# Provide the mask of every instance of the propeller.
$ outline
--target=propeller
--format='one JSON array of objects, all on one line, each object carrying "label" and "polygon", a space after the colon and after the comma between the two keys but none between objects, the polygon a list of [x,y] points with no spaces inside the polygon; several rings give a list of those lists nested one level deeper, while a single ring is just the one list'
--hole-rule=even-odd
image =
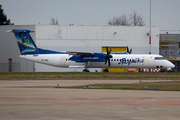
[{"label": "propeller", "polygon": [[131,54],[132,50],[132,47],[129,52],[129,48],[127,46],[127,53]]},{"label": "propeller", "polygon": [[106,45],[106,51],[107,53],[105,63],[106,65],[108,61],[108,66],[110,66],[110,58],[112,58],[112,55],[110,55],[112,49],[111,48],[109,52],[108,50],[108,47]]}]

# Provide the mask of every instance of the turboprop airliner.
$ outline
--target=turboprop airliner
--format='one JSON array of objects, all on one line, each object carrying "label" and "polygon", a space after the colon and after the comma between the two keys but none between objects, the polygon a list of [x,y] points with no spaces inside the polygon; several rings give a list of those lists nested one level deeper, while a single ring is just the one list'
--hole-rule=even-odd
[{"label": "turboprop airliner", "polygon": [[111,53],[111,48],[109,51],[107,46],[106,48],[106,53],[85,52],[68,51],[64,52],[60,52],[38,48],[31,37],[29,33],[34,31],[23,29],[13,29],[7,32],[13,32],[17,41],[17,43],[19,47],[20,53],[21,53],[20,58],[27,60],[33,61],[35,62],[53,66],[67,68],[84,68],[83,72],[89,72],[88,68],[107,68],[102,72],[108,72],[109,67],[110,68],[161,68],[170,69],[176,67],[170,61],[166,60],[163,56],[159,55],[151,54],[131,54],[132,50],[131,48],[130,52],[128,48],[127,49],[127,53]]}]

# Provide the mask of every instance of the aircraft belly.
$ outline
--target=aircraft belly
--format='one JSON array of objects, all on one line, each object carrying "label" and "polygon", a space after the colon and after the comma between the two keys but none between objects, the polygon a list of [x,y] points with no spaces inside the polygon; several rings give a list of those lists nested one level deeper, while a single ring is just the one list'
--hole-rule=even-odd
[{"label": "aircraft belly", "polygon": [[136,63],[126,64],[118,64],[118,62],[111,62],[110,66],[109,66],[106,64],[105,66],[104,62],[91,62],[89,63],[88,63],[87,67],[90,68],[147,68],[150,66],[147,64]]},{"label": "aircraft belly", "polygon": [[69,67],[72,68],[84,68],[85,67],[85,63],[81,63],[80,61],[80,63],[72,61],[69,61],[68,64]]},{"label": "aircraft belly", "polygon": [[108,65],[104,65],[104,62],[88,62],[90,63],[86,64],[86,67],[91,68],[103,68],[107,66]]}]

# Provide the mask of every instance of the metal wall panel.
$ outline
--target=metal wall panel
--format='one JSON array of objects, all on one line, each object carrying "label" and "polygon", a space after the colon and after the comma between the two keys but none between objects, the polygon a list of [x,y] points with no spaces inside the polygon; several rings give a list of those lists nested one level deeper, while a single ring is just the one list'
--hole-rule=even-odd
[{"label": "metal wall panel", "polygon": [[[101,47],[104,46],[128,46],[133,49],[133,53],[146,54],[150,53],[149,52],[149,37],[147,34],[149,31],[149,27],[145,26],[141,27],[135,26],[70,26],[50,25],[36,25],[36,43],[38,47],[54,50],[61,51],[86,51],[101,52]],[[151,53],[154,54],[159,54],[159,27],[152,27],[152,35]],[[36,62],[37,70],[42,71],[46,69],[41,64],[39,68]],[[67,69],[60,68],[55,70],[58,71],[67,71]],[[55,69],[53,66],[52,69],[48,67],[48,69],[46,70],[54,71]]]},{"label": "metal wall panel", "polygon": [[[142,51],[145,53],[149,53],[149,48],[148,50],[149,44],[148,45],[149,38],[147,34],[148,30],[149,32],[149,27],[137,27],[117,26],[58,26],[54,25],[44,26],[39,25],[37,26],[36,27],[36,39],[39,45],[42,46],[46,46],[51,44],[53,46],[97,46],[108,45],[115,46],[113,45],[122,46],[128,46],[132,48],[134,53],[142,53]],[[152,27],[152,46],[151,44],[152,49],[152,53],[157,54],[158,54],[159,50],[159,28],[157,27]],[[40,40],[43,40],[42,45]],[[73,45],[70,44],[73,43]],[[58,44],[56,43],[59,42]]]}]

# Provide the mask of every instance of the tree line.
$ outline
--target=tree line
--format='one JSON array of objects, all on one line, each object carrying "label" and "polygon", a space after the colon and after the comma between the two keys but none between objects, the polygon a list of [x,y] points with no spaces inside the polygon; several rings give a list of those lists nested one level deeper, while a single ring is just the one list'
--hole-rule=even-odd
[{"label": "tree line", "polygon": [[[137,12],[134,11],[132,15],[131,13],[128,18],[126,15],[127,14],[124,14],[120,16],[114,17],[110,20],[108,21],[108,25],[115,26],[144,26],[145,24],[145,20],[144,20],[142,15],[137,13]],[[49,24],[54,25],[58,25],[58,20],[53,18],[51,18],[51,23]]]},{"label": "tree line", "polygon": [[142,15],[137,13],[137,12],[134,11],[132,15],[131,13],[128,18],[125,14],[124,14],[120,16],[116,17],[113,17],[113,19],[109,20],[108,25],[117,26],[144,26],[145,25],[145,21],[143,20],[143,16]]},{"label": "tree line", "polygon": [[7,15],[5,14],[3,8],[2,10],[2,5],[0,5],[0,25],[13,25],[15,24],[10,22],[12,21],[9,19],[7,19]]}]

